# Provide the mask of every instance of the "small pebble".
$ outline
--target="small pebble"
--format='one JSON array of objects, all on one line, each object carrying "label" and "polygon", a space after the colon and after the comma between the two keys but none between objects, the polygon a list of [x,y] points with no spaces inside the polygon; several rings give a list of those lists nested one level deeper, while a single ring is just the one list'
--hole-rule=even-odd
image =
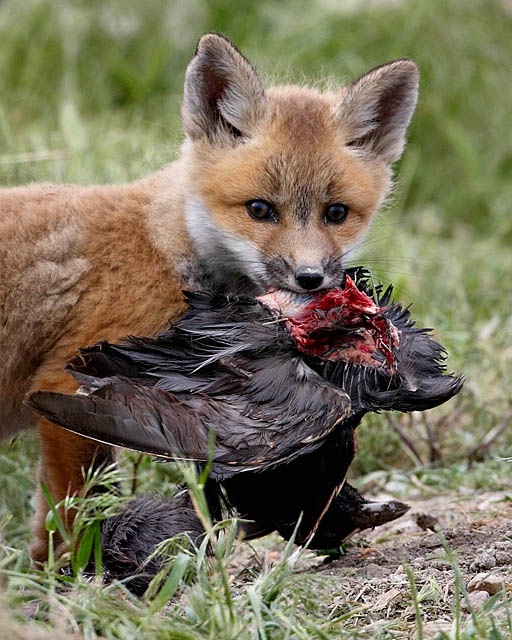
[{"label": "small pebble", "polygon": [[[484,606],[484,605],[490,597],[488,592],[484,591],[474,591],[468,594],[468,598],[471,608],[475,609],[479,609]],[[462,609],[467,613],[470,609],[468,603],[464,600],[462,603]]]},{"label": "small pebble", "polygon": [[417,525],[423,530],[430,530],[435,531],[436,527],[440,527],[440,524],[437,518],[431,514],[425,513],[418,513],[413,516]]},{"label": "small pebble", "polygon": [[503,588],[504,584],[503,577],[493,574],[479,573],[470,580],[467,586],[468,592],[485,592],[489,595],[495,594]]}]

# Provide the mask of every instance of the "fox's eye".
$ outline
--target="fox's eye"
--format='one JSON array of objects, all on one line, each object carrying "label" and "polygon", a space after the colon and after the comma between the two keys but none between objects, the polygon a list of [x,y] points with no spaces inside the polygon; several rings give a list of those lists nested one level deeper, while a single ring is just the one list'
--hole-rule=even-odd
[{"label": "fox's eye", "polygon": [[268,202],[261,199],[256,200],[252,200],[246,203],[246,207],[248,212],[251,217],[257,220],[262,221],[271,221],[278,222],[278,216],[272,205]]},{"label": "fox's eye", "polygon": [[327,223],[339,224],[343,222],[346,218],[349,212],[349,207],[342,203],[334,203],[326,207],[324,214],[324,222]]}]

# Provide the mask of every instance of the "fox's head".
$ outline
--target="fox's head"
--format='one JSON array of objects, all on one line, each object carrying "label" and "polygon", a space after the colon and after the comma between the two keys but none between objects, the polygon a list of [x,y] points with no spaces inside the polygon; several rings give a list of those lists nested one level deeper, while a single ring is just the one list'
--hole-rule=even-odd
[{"label": "fox's head", "polygon": [[339,285],[348,255],[359,245],[367,231],[373,215],[390,189],[391,165],[401,156],[405,142],[405,133],[416,104],[418,88],[418,68],[412,60],[401,59],[377,68],[336,92],[325,92],[294,86],[266,89],[254,69],[229,41],[216,34],[206,34],[199,42],[196,53],[187,70],[182,114],[187,141],[183,149],[188,162],[186,208],[187,225],[203,269],[221,289],[254,294],[273,288],[308,291]]}]

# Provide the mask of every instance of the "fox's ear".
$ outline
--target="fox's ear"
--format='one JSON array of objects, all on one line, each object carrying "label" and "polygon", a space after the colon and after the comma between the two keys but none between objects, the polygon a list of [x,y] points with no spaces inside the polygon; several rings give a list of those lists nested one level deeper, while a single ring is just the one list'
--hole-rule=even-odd
[{"label": "fox's ear", "polygon": [[231,145],[251,136],[264,111],[265,99],[264,87],[255,70],[239,51],[226,39],[218,34],[208,33],[199,40],[195,55],[188,66],[185,78],[184,99],[182,109],[184,129],[189,138],[193,140],[205,136],[213,143]]},{"label": "fox's ear", "polygon": [[355,147],[379,157],[389,163],[399,160],[405,144],[405,134],[417,103],[419,74],[416,63],[408,59],[400,59],[370,71],[355,82],[344,88],[337,109],[337,116],[348,146]]}]

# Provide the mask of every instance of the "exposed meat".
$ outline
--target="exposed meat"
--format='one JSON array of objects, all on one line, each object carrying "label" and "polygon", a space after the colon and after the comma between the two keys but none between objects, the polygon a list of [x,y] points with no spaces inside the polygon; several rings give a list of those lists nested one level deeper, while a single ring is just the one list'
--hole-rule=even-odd
[{"label": "exposed meat", "polygon": [[386,316],[386,307],[381,307],[365,292],[359,289],[350,276],[346,275],[344,288],[323,290],[313,295],[303,296],[299,294],[293,295],[281,290],[275,290],[258,298],[284,320],[290,334],[301,352],[325,361],[343,361],[375,367],[386,367],[390,373],[396,371],[395,350],[399,344],[400,335],[398,330]]}]

